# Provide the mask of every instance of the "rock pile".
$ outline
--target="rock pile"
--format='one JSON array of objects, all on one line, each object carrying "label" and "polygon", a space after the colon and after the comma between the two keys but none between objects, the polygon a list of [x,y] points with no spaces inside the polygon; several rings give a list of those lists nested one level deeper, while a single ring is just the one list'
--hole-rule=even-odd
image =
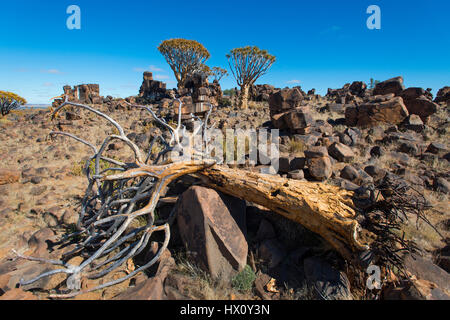
[{"label": "rock pile", "polygon": [[[68,101],[71,101],[84,104],[99,104],[103,103],[103,98],[100,94],[100,89],[98,84],[83,84],[72,87],[68,85],[63,87],[64,95],[68,96]],[[57,107],[64,101],[64,97],[59,99],[55,99],[52,105],[53,107]]]},{"label": "rock pile", "polygon": [[274,87],[274,86],[267,84],[263,84],[261,85],[254,85],[250,87],[249,92],[249,98],[250,100],[260,102],[265,101],[269,101],[270,95],[280,90],[280,89]]},{"label": "rock pile", "polygon": [[[210,84],[206,75],[202,73],[195,73],[188,77],[182,86],[178,90],[178,95],[182,98],[180,98],[183,103],[182,114],[191,114],[189,113],[198,114],[203,113],[209,110],[210,105],[217,106],[222,96],[222,91],[219,83],[216,81]],[[178,113],[178,106],[175,106],[175,112]]]},{"label": "rock pile", "polygon": [[166,85],[164,82],[153,80],[153,76],[152,72],[147,71],[143,73],[143,81],[139,91],[139,97],[153,101],[159,101],[164,98],[168,98],[169,96],[166,89]]},{"label": "rock pile", "polygon": [[313,120],[311,116],[309,108],[304,100],[305,96],[304,93],[297,88],[290,89],[284,89],[276,92],[270,96],[269,101],[270,114],[272,122],[275,128],[286,130],[295,133],[305,134],[309,128],[313,125]]}]

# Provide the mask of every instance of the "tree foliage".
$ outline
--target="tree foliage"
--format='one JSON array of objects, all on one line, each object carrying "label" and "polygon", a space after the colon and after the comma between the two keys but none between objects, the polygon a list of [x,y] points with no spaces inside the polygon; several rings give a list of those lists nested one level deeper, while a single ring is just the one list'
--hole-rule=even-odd
[{"label": "tree foliage", "polygon": [[265,74],[275,61],[275,56],[269,54],[266,50],[262,50],[255,46],[247,46],[245,47],[232,49],[230,53],[226,55],[231,71],[239,86],[246,86],[251,85],[260,77]]},{"label": "tree foliage", "polygon": [[7,114],[12,110],[16,109],[22,105],[27,103],[26,99],[25,99],[14,93],[5,91],[0,91],[0,111],[2,116],[6,115]]},{"label": "tree foliage", "polygon": [[204,46],[195,40],[179,39],[170,39],[162,42],[157,48],[164,57],[174,73],[174,74],[179,85],[183,83],[188,75],[197,72],[204,72],[206,67],[205,62],[210,56],[210,54]]},{"label": "tree foliage", "polygon": [[213,67],[210,72],[210,75],[215,78],[213,79],[218,81],[216,82],[220,82],[220,81],[223,77],[228,75],[228,74],[227,70],[220,67]]}]

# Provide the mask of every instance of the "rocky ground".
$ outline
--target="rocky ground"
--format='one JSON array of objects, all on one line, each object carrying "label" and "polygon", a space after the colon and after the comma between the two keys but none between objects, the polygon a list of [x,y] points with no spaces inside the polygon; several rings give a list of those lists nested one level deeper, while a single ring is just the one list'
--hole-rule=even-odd
[{"label": "rocky ground", "polygon": [[[443,91],[433,103],[429,92],[419,88],[404,89],[402,81],[393,79],[369,91],[359,82],[331,91],[324,98],[311,92],[305,94],[300,88],[278,90],[269,87],[245,110],[236,109],[232,98],[230,105],[216,108],[210,117],[218,129],[280,128],[280,174],[289,178],[334,184],[355,192],[371,191],[387,174],[411,186],[424,196],[432,208],[426,211],[426,217],[437,230],[411,216],[402,229],[406,238],[414,240],[423,253],[418,259],[406,259],[408,269],[420,282],[423,287],[414,289],[405,285],[375,293],[386,299],[447,299],[450,291],[450,221],[448,196],[450,192],[449,150],[450,111]],[[353,272],[346,262],[319,237],[301,226],[257,205],[222,194],[202,186],[193,177],[186,177],[171,185],[164,193],[158,212],[162,217],[176,208],[177,219],[172,227],[171,241],[158,266],[118,285],[78,296],[74,299],[370,299],[375,297],[365,286],[365,279]],[[44,299],[64,286],[64,274],[42,279],[31,285],[20,287],[19,282],[22,277],[28,279],[54,267],[38,262],[15,258],[12,248],[22,254],[57,259],[70,248],[61,248],[56,241],[74,229],[86,185],[82,167],[90,152],[89,148],[65,137],[51,137],[48,132],[55,130],[71,132],[99,146],[106,135],[114,133],[115,128],[105,121],[86,111],[70,110],[51,121],[49,110],[36,111],[16,111],[0,120],[0,161],[0,299]],[[162,132],[145,112],[127,107],[123,101],[104,100],[104,104],[94,105],[120,123],[133,141],[145,150],[151,137]],[[89,288],[129,273],[154,255],[159,245],[156,238],[145,253],[129,261],[115,272],[97,280],[83,280],[82,288]],[[134,160],[126,146],[116,142],[108,146],[108,157],[128,162]],[[169,120],[173,114],[170,102],[165,100],[158,105]],[[242,166],[242,170],[259,170],[261,165]],[[84,259],[75,256],[69,263],[78,264]],[[202,238],[191,232],[202,229]]]}]

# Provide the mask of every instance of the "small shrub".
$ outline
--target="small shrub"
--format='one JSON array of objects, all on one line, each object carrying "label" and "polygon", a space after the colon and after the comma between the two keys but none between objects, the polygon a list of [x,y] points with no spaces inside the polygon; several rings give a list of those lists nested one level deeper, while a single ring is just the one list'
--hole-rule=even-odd
[{"label": "small shrub", "polygon": [[304,152],[306,148],[304,143],[303,142],[298,140],[290,139],[288,143],[288,148],[289,152],[295,154]]},{"label": "small shrub", "polygon": [[249,265],[246,265],[242,271],[235,276],[232,280],[232,286],[233,288],[242,292],[248,292],[252,289],[256,276],[254,272]]}]

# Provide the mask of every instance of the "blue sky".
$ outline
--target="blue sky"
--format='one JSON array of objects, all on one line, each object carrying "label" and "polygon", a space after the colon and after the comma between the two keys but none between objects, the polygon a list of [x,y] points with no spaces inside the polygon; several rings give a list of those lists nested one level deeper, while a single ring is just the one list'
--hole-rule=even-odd
[{"label": "blue sky", "polygon": [[[61,94],[64,84],[99,83],[101,94],[126,97],[137,94],[141,83],[143,70],[153,71],[155,78],[165,81],[170,88],[177,86],[172,72],[156,48],[162,40],[173,38],[196,39],[212,53],[207,65],[228,68],[226,54],[232,48],[254,44],[275,55],[278,59],[267,74],[259,79],[256,83],[268,83],[280,87],[299,85],[305,90],[314,88],[323,95],[329,87],[336,88],[355,80],[369,81],[370,77],[381,80],[400,75],[404,76],[406,86],[431,87],[434,93],[441,87],[450,84],[450,44],[448,16],[450,9],[450,0],[406,1],[352,0],[291,0],[265,1],[261,0],[155,1],[60,0],[56,1],[15,0],[1,2],[2,16],[0,20],[0,89],[16,92],[32,103],[49,103],[51,97]],[[381,8],[381,30],[370,30],[366,27],[367,7],[374,4]],[[67,7],[74,4],[81,8],[81,30],[67,30]],[[222,79],[222,88],[236,87],[233,76]]]}]

